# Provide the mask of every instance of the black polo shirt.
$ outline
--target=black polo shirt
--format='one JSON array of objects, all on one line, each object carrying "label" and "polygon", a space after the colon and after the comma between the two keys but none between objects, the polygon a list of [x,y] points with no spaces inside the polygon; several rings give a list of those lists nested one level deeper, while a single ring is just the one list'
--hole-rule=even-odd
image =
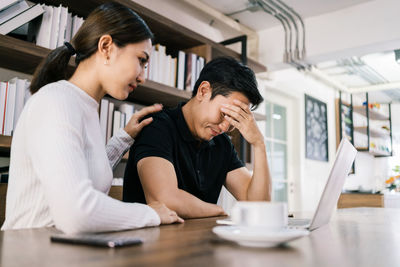
[{"label": "black polo shirt", "polygon": [[124,176],[123,195],[123,201],[132,202],[146,203],[144,193],[139,178],[137,170],[137,164],[142,158],[154,156],[163,158],[169,161],[173,164],[176,174],[179,188],[188,192],[202,200],[211,203],[216,203],[222,186],[225,182],[227,173],[231,171],[244,166],[238,157],[230,138],[225,134],[218,135],[210,141],[206,141],[200,142],[193,137],[184,118],[182,111],[182,103],[176,109],[166,109],[156,114],[152,115],[153,119],[152,123],[144,128],[135,140],[134,144],[131,148]]}]

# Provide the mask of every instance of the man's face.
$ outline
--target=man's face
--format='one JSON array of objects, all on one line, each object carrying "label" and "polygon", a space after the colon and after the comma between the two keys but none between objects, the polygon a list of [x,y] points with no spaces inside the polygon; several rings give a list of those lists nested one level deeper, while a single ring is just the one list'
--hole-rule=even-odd
[{"label": "man's face", "polygon": [[204,96],[203,100],[200,104],[195,117],[197,118],[194,122],[194,128],[195,132],[194,134],[197,138],[202,140],[209,141],[214,137],[225,132],[232,131],[234,128],[228,122],[224,117],[225,115],[221,110],[224,104],[229,104],[234,105],[233,100],[236,99],[248,105],[249,105],[249,101],[245,95],[241,93],[237,92],[233,92],[227,96],[218,95],[211,99],[211,92]]}]

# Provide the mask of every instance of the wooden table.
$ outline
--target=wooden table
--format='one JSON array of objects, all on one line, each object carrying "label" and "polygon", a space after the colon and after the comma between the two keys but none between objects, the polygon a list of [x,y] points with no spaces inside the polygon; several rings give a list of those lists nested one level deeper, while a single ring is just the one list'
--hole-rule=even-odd
[{"label": "wooden table", "polygon": [[342,193],[339,198],[337,206],[339,209],[344,208],[366,207],[384,207],[384,194],[379,194],[357,193]]},{"label": "wooden table", "polygon": [[215,223],[216,218],[188,220],[183,225],[172,225],[114,233],[116,235],[141,237],[146,241],[139,246],[112,249],[53,243],[49,239],[50,234],[58,232],[54,228],[42,229],[8,231],[0,233],[0,267],[15,266],[120,266],[207,266],[284,266],[333,266],[337,267],[350,266],[400,266],[400,209],[372,208],[339,209],[335,214],[330,224],[311,232],[309,236],[293,241],[285,246],[274,248],[247,248],[231,243],[218,240],[211,231]]}]

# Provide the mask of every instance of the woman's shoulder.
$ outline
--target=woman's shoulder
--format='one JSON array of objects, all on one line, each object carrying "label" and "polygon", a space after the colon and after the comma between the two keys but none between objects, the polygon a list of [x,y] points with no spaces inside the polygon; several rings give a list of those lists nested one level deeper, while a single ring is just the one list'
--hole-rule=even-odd
[{"label": "woman's shoulder", "polygon": [[64,120],[70,120],[74,121],[79,120],[80,114],[85,114],[82,110],[82,105],[79,100],[70,89],[58,81],[58,82],[51,83],[44,86],[37,92],[30,97],[24,108],[30,114],[29,117],[35,117],[37,116],[47,118],[61,118]]},{"label": "woman's shoulder", "polygon": [[62,103],[66,101],[69,101],[71,97],[71,93],[67,91],[69,90],[68,89],[61,81],[57,81],[57,82],[50,83],[40,88],[38,92],[31,96],[31,102],[40,103],[45,103],[49,104],[54,103]]},{"label": "woman's shoulder", "polygon": [[56,82],[50,83],[46,85],[41,88],[31,97],[33,102],[37,105],[47,105],[58,109],[61,108],[66,108],[81,109],[87,106],[91,108],[98,109],[98,103],[94,99],[81,89],[69,82],[65,80],[61,80]]}]

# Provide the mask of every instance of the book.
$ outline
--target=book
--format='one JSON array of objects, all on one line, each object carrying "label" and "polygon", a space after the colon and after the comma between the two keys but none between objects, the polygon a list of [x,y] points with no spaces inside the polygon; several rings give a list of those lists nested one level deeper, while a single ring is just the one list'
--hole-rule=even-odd
[{"label": "book", "polygon": [[134,105],[132,104],[125,103],[121,105],[120,105],[119,109],[121,112],[122,113],[126,114],[126,117],[124,127],[128,123],[134,112]]},{"label": "book", "polygon": [[53,13],[51,25],[50,40],[49,47],[47,48],[54,49],[58,46],[57,45],[59,32],[60,21],[61,13],[62,6],[61,5],[58,7],[52,7],[53,9]]},{"label": "book", "polygon": [[104,99],[101,100],[100,111],[100,126],[103,137],[104,142],[106,145],[107,131],[107,126],[108,112],[109,100],[105,99]]},{"label": "book", "polygon": [[120,120],[120,128],[124,128],[126,124],[126,114],[121,112],[120,115],[121,113]]},{"label": "book", "polygon": [[28,3],[25,1],[19,0],[18,2],[4,10],[0,11],[0,24],[4,23],[4,22],[9,20],[22,12],[28,9],[29,7]]},{"label": "book", "polygon": [[121,116],[121,112],[117,110],[115,110],[114,113],[114,118],[112,126],[113,126],[113,130],[112,135],[114,135],[120,128]]},{"label": "book", "polygon": [[188,53],[186,54],[185,67],[185,77],[184,90],[190,91],[192,90],[191,86],[192,82],[192,64],[194,64],[194,62],[192,62],[192,53]]},{"label": "book", "polygon": [[176,87],[176,83],[177,69],[176,64],[177,66],[177,58],[172,58],[171,62],[170,75],[170,86],[172,87]]},{"label": "book", "polygon": [[66,39],[67,23],[68,12],[68,8],[64,7],[61,6],[60,17],[59,27],[58,31],[59,31],[57,43],[56,47],[58,47],[62,46]]},{"label": "book", "polygon": [[69,13],[67,15],[66,27],[65,34],[65,40],[66,42],[70,42],[72,37],[72,15],[73,14]]},{"label": "book", "polygon": [[4,134],[4,126],[5,118],[6,104],[8,85],[8,83],[4,82],[0,82],[0,134]]},{"label": "book", "polygon": [[185,80],[185,60],[186,56],[185,52],[181,51],[179,51],[178,54],[177,74],[177,82],[176,80],[177,88],[183,90],[184,90]]},{"label": "book", "polygon": [[72,28],[71,39],[73,38],[78,31],[81,26],[82,25],[84,21],[83,18],[79,17],[75,15],[75,16],[72,17]]},{"label": "book", "polygon": [[[0,34],[4,34],[3,35],[7,34],[23,25],[44,13],[44,9],[38,4],[34,4],[36,5],[31,6],[27,9],[26,9],[21,12],[17,13],[12,13],[15,15],[14,16],[5,21],[0,24]],[[4,11],[4,12],[11,8],[13,7],[11,7],[5,10]]]},{"label": "book", "polygon": [[11,136],[13,131],[14,121],[15,102],[16,94],[16,79],[14,79],[8,82],[8,90],[6,104],[6,111],[5,116],[6,116],[4,128],[4,135]]},{"label": "book", "polygon": [[36,39],[36,44],[43,47],[49,48],[50,46],[50,42],[51,28],[53,17],[53,8],[49,6],[44,5],[42,6],[45,11],[45,12],[42,17],[42,21]]},{"label": "book", "polygon": [[107,130],[106,143],[106,145],[112,136],[114,134],[112,133],[113,125],[113,121],[114,107],[114,103],[110,101],[109,103],[108,110],[107,126]]},{"label": "book", "polygon": [[27,88],[26,87],[27,81],[28,80],[15,78],[11,80],[11,81],[15,80],[16,86],[15,109],[14,107],[14,121],[13,130],[15,130],[18,120],[23,108],[24,104],[25,92]]},{"label": "book", "polygon": [[192,70],[191,71],[190,88],[186,88],[186,90],[193,91],[195,84],[197,80],[196,76],[197,74],[197,55],[193,53],[190,54],[192,58],[191,63]]},{"label": "book", "polygon": [[0,3],[0,11],[1,11],[12,6],[13,5],[14,5],[21,1],[22,0],[1,0]]}]

